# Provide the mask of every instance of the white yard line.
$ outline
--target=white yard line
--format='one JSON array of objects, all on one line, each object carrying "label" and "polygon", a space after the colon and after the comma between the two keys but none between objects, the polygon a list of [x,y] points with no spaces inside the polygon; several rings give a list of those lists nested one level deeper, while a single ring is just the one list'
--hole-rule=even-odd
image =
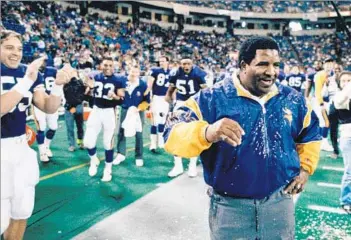
[{"label": "white yard line", "polygon": [[326,212],[330,213],[343,214],[341,215],[347,214],[344,210],[337,208],[323,206],[315,205],[308,205],[308,207],[306,208],[313,210]]},{"label": "white yard line", "polygon": [[325,166],[322,166],[322,169],[326,170],[330,170],[335,171],[344,172],[344,168],[340,167]]},{"label": "white yard line", "polygon": [[339,184],[334,184],[322,182],[318,182],[317,185],[318,186],[332,188],[336,188],[341,189],[341,185]]}]

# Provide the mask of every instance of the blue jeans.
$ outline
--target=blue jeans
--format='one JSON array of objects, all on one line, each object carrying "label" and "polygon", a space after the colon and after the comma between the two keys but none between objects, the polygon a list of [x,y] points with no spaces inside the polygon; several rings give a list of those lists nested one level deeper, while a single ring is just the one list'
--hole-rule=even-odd
[{"label": "blue jeans", "polygon": [[268,197],[261,200],[229,197],[221,195],[210,189],[208,193],[210,197],[209,222],[210,228],[210,234],[211,240],[222,240],[245,239],[253,240],[257,239],[262,240],[272,240],[277,239],[294,240],[295,230],[295,226],[294,205],[292,195],[283,193],[282,188]]},{"label": "blue jeans", "polygon": [[341,138],[340,141],[340,148],[342,153],[344,164],[344,168],[345,168],[341,184],[341,189],[340,204],[343,205],[351,205],[351,138]]},{"label": "blue jeans", "polygon": [[77,135],[78,139],[83,139],[84,132],[83,127],[84,120],[83,119],[83,106],[84,105],[80,104],[76,106],[76,112],[72,114],[72,113],[65,109],[65,118],[67,133],[67,137],[69,145],[70,146],[76,147],[76,144],[74,130],[74,122],[76,122],[77,130]]}]

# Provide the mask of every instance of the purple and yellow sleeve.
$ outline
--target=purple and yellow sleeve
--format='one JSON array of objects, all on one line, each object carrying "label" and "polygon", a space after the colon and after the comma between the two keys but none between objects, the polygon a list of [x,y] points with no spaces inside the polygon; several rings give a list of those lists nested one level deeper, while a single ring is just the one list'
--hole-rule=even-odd
[{"label": "purple and yellow sleeve", "polygon": [[319,71],[315,76],[315,96],[319,104],[323,104],[323,100],[322,91],[324,85],[327,79],[327,73],[324,71]]},{"label": "purple and yellow sleeve", "polygon": [[300,159],[300,163],[301,167],[307,171],[311,176],[317,167],[320,156],[320,149],[321,139],[318,119],[316,115],[312,110],[312,108],[309,104],[303,120],[303,128],[299,136],[299,140],[296,144],[296,148]]},{"label": "purple and yellow sleeve", "polygon": [[212,144],[208,142],[205,137],[205,131],[209,123],[203,119],[203,115],[196,99],[192,97],[185,102],[183,106],[174,112],[172,116],[167,120],[166,127],[164,135],[165,141],[165,150],[170,153],[181,157],[188,158],[199,156],[201,152],[209,148]]}]

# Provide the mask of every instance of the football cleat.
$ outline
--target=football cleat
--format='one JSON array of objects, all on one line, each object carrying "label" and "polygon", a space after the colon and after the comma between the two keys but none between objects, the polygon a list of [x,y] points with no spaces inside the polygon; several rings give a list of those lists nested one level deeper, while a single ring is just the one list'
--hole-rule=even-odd
[{"label": "football cleat", "polygon": [[136,159],[136,166],[138,167],[142,167],[144,164],[143,159]]},{"label": "football cleat", "polygon": [[53,154],[51,150],[49,149],[51,148],[47,148],[46,151],[46,153],[49,158],[53,157]]},{"label": "football cleat", "polygon": [[112,180],[112,171],[110,169],[106,168],[105,168],[103,173],[103,177],[102,177],[101,181],[106,182],[108,182]]},{"label": "football cleat", "polygon": [[46,153],[42,153],[41,155],[40,153],[40,161],[45,163],[50,161],[50,160],[47,154]]},{"label": "football cleat", "polygon": [[126,157],[123,155],[119,153],[118,153],[116,157],[113,161],[113,165],[118,165],[122,162],[125,161]]}]

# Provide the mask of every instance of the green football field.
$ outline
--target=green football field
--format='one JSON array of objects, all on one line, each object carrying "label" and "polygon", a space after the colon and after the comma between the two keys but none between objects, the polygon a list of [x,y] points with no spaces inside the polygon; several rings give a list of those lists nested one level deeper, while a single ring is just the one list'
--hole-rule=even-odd
[{"label": "green football field", "polygon": [[[68,146],[66,136],[66,130],[64,120],[59,120],[59,127],[51,147],[54,156],[48,164],[40,163],[40,181],[36,189],[36,199],[34,212],[28,223],[25,239],[37,240],[42,239],[71,239],[85,230],[154,190],[164,183],[172,180],[167,177],[168,172],[172,167],[172,156],[162,151],[155,155],[148,150],[149,142],[149,130],[145,127],[144,136],[144,167],[140,168],[136,167],[134,161],[134,140],[129,138],[127,143],[128,149],[127,160],[120,165],[113,167],[113,180],[108,183],[102,183],[101,179],[103,168],[103,162],[101,162],[97,176],[91,178],[88,174],[89,157],[85,150],[77,150],[72,153],[67,151]],[[296,204],[296,239],[351,239],[351,217],[339,208],[338,202],[343,165],[341,157],[336,160],[328,158],[326,153],[322,152],[322,156],[316,173],[311,177],[305,192],[300,195]],[[98,142],[98,155],[100,159],[104,160],[104,153],[101,136]],[[32,148],[37,149],[36,144]]]}]

